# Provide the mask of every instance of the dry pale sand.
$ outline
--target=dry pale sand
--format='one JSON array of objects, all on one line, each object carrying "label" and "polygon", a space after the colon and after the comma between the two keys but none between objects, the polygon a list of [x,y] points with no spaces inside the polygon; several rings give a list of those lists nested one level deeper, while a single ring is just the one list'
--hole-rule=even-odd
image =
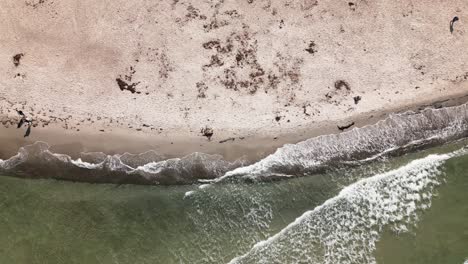
[{"label": "dry pale sand", "polygon": [[[429,105],[453,104],[466,101],[468,93],[468,68],[467,1],[401,1],[247,0],[189,1],[103,0],[99,1],[1,0],[0,5],[0,119],[5,128],[0,129],[1,156],[16,152],[18,146],[39,140],[50,142],[59,151],[73,153],[80,151],[135,152],[152,149],[174,157],[196,151],[224,154],[229,160],[245,154],[253,159],[263,156],[284,143],[298,141],[314,135],[339,132],[338,127],[354,122],[359,126],[374,122],[391,112],[415,109]],[[21,109],[36,121],[31,136],[24,140],[22,132],[13,128],[18,119],[15,108]],[[200,131],[207,126],[214,131],[209,141]],[[452,34],[449,30],[449,23],[454,16],[459,16]]]}]

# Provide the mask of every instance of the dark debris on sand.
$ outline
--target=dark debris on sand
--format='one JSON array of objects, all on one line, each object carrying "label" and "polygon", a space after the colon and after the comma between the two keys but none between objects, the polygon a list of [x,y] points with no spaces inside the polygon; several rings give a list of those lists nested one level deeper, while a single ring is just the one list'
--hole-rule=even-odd
[{"label": "dark debris on sand", "polygon": [[219,143],[225,143],[231,141],[235,141],[235,138],[231,137],[232,138],[229,138],[219,141]]},{"label": "dark debris on sand", "polygon": [[211,136],[212,137],[214,133],[213,129],[207,126],[203,128],[202,127],[201,131],[200,131],[203,136],[207,137],[208,140],[211,140]]},{"label": "dark debris on sand", "polygon": [[24,53],[19,53],[13,56],[13,63],[15,67],[18,67],[20,65],[20,61],[21,59],[24,55]]},{"label": "dark debris on sand", "polygon": [[342,126],[338,125],[337,124],[337,128],[341,131],[343,131],[350,128],[351,127],[355,125],[355,122],[350,122],[352,123],[349,123],[345,125]]},{"label": "dark debris on sand", "polygon": [[310,41],[308,48],[307,48],[304,50],[311,54],[315,54],[317,52],[316,45],[314,41]]},{"label": "dark debris on sand", "polygon": [[338,90],[342,90],[340,89],[345,88],[347,90],[351,90],[350,84],[343,80],[337,80],[334,85],[334,87]]},{"label": "dark debris on sand", "polygon": [[362,98],[361,97],[361,96],[356,96],[354,97],[353,97],[355,105],[356,103],[357,105]]}]

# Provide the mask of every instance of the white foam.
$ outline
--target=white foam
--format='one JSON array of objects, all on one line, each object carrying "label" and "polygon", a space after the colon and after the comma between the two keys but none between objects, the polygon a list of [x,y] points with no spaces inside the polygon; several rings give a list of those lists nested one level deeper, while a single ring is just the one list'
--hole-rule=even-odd
[{"label": "white foam", "polygon": [[175,163],[180,162],[180,159],[179,158],[175,158],[175,159],[166,160],[155,162],[151,162],[142,166],[139,166],[134,170],[139,171],[137,170],[143,171],[149,173],[159,173],[165,168],[173,166],[171,163]]},{"label": "white foam", "polygon": [[187,191],[184,195],[184,199],[194,194],[196,192],[194,191]]},{"label": "white foam", "polygon": [[93,163],[84,162],[81,158],[76,159],[78,160],[71,160],[71,163],[75,165],[76,166],[83,168],[90,169],[95,169],[102,168],[102,162],[97,164]]},{"label": "white foam", "polygon": [[[60,168],[59,175],[72,175],[63,172],[64,169],[76,167],[91,170],[95,169],[129,174],[128,179],[132,178],[133,174],[137,174],[154,183],[162,182],[161,179],[173,184],[172,179],[179,183],[190,183],[195,181],[198,177],[203,178],[215,178],[220,176],[232,169],[243,165],[245,161],[241,159],[231,162],[224,160],[221,155],[214,155],[195,152],[181,158],[162,160],[163,156],[154,151],[149,151],[139,154],[132,154],[128,153],[111,155],[107,155],[101,152],[89,153],[82,153],[81,157],[77,159],[72,159],[69,155],[51,152],[50,147],[46,142],[38,141],[34,143],[20,148],[16,155],[6,160],[0,160],[0,169],[14,171],[17,166],[29,161],[35,164],[51,165],[51,175],[56,172],[55,169]],[[34,170],[28,166],[27,169]]]},{"label": "white foam", "polygon": [[430,207],[430,200],[434,194],[434,187],[440,183],[440,173],[438,168],[442,163],[453,155],[430,155],[422,159],[416,160],[398,169],[361,180],[343,189],[338,195],[312,210],[305,213],[278,233],[263,241],[257,243],[245,254],[230,261],[230,263],[339,263],[376,263],[372,253],[384,227],[389,227],[395,232],[407,232],[418,221],[418,211]]},{"label": "white foam", "polygon": [[25,154],[21,151],[20,150],[15,156],[11,157],[7,160],[1,160],[0,164],[0,168],[6,170],[8,170],[15,167],[20,164],[26,159]]},{"label": "white foam", "polygon": [[287,144],[280,148],[274,153],[256,163],[248,166],[235,169],[226,173],[223,178],[233,177],[256,176],[265,177],[269,175],[278,176],[290,167],[300,171],[305,171],[334,162],[354,162],[357,156],[364,156],[361,161],[369,161],[396,150],[429,143],[435,140],[443,142],[452,138],[462,137],[468,130],[468,104],[458,106],[439,109],[428,110],[416,113],[393,114],[388,118],[377,123],[338,134],[318,136],[295,144]]},{"label": "white foam", "polygon": [[198,182],[201,183],[211,183],[215,180],[213,179],[198,179]]},{"label": "white foam", "polygon": [[210,187],[211,184],[203,184],[199,186],[199,189],[205,189],[209,187]]}]

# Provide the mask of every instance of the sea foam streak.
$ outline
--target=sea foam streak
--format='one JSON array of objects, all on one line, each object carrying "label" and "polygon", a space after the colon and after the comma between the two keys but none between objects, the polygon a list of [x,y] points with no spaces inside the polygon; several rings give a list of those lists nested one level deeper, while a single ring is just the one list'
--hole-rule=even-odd
[{"label": "sea foam streak", "polygon": [[383,229],[388,227],[397,232],[406,232],[409,228],[417,223],[419,211],[430,207],[435,187],[441,183],[443,173],[438,169],[442,163],[451,157],[467,153],[465,149],[450,154],[432,155],[411,162],[401,168],[361,180],[343,189],[338,195],[312,210],[305,213],[278,233],[264,241],[258,242],[245,254],[234,259],[230,263],[365,263],[376,263],[373,253],[377,242]]}]

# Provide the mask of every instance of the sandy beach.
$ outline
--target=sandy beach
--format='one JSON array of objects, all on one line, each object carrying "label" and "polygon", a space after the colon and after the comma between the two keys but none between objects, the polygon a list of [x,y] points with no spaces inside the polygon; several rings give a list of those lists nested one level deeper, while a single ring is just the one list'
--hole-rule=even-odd
[{"label": "sandy beach", "polygon": [[[16,128],[14,122],[17,122],[17,118],[12,118],[13,122],[6,125],[0,128],[0,158],[6,159],[16,154],[19,148],[40,141],[46,142],[50,145],[53,152],[67,154],[74,158],[79,157],[81,152],[103,152],[108,154],[141,153],[152,150],[168,158],[181,157],[197,152],[222,155],[225,160],[232,161],[242,159],[253,162],[263,158],[285,144],[296,143],[320,135],[341,133],[334,123],[327,121],[294,129],[276,134],[239,137],[226,140],[209,140],[201,135],[197,135],[190,137],[178,136],[168,137],[164,135],[115,128],[109,132],[96,132],[92,126],[79,131],[65,130],[56,124],[42,127],[34,127],[34,136],[23,138],[23,131]],[[348,117],[355,122],[354,128],[370,125],[386,118],[390,114],[408,112],[418,112],[424,109],[457,106],[468,102],[468,93],[463,93],[453,98],[444,97],[437,101],[422,101],[412,105],[396,107],[387,111],[374,111],[369,113]]]},{"label": "sandy beach", "polygon": [[[250,160],[260,159],[286,143],[294,143],[318,135],[342,132],[337,127],[359,127],[376,122],[394,112],[455,105],[468,102],[468,39],[466,32],[468,3],[464,1],[442,1],[426,3],[414,1],[356,1],[344,2],[307,0],[295,1],[248,0],[244,1],[169,1],[165,2],[131,1],[66,1],[37,0],[23,1],[5,0],[0,3],[0,122],[1,158],[9,157],[22,146],[38,141],[48,142],[56,152],[74,155],[83,151],[102,151],[107,153],[140,152],[152,149],[171,157],[183,156],[193,152],[216,153],[231,161],[245,155]],[[23,138],[24,131],[15,129],[19,117],[14,109],[20,109],[34,120],[31,136]],[[454,31],[450,32],[449,23],[455,15],[461,19],[454,24]]]}]

